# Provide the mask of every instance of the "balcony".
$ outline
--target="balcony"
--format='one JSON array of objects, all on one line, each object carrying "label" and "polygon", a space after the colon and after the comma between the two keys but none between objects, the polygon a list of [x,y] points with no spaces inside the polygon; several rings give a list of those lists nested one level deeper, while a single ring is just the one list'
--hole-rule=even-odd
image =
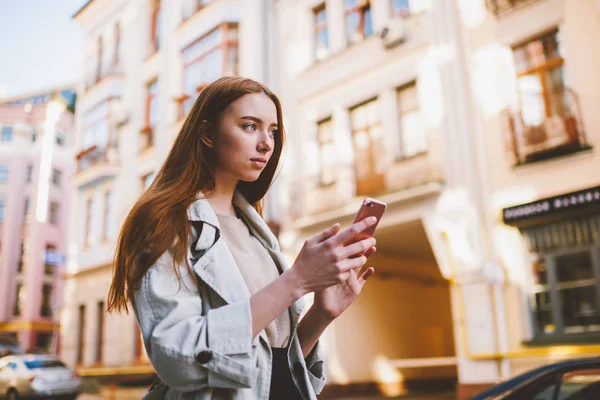
[{"label": "balcony", "polygon": [[314,224],[315,219],[326,219],[335,214],[355,213],[359,203],[366,196],[382,198],[386,198],[391,202],[428,196],[444,179],[442,166],[430,153],[423,153],[414,157],[394,162],[386,166],[384,172],[377,176],[377,184],[369,187],[369,191],[358,192],[359,186],[353,166],[336,166],[336,179],[334,183],[326,185],[321,185],[317,176],[303,178],[303,183],[299,185],[292,185],[290,189],[290,217],[295,220],[298,226]]},{"label": "balcony", "polygon": [[94,145],[81,151],[76,155],[77,171],[72,180],[76,186],[116,176],[120,168],[118,154],[118,146],[116,142],[112,142],[107,146],[102,148],[97,145]]},{"label": "balcony", "polygon": [[486,0],[486,5],[489,10],[494,13],[496,17],[501,17],[514,12],[531,4],[540,0]]},{"label": "balcony", "polygon": [[582,121],[579,101],[575,93],[569,89],[565,89],[565,101],[554,115],[536,116],[536,110],[522,110],[515,112],[505,111],[505,129],[507,148],[511,155],[515,166],[541,161],[574,153],[592,148],[587,141]]}]

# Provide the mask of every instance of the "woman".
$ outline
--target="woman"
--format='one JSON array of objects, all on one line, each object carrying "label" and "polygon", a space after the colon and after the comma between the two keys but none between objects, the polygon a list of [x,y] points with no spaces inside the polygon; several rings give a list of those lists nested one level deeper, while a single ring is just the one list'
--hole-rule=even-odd
[{"label": "woman", "polygon": [[[248,79],[227,77],[215,81],[201,92],[153,183],[131,210],[121,230],[116,252],[108,305],[110,311],[128,311],[128,304],[132,303],[148,355],[162,383],[153,386],[146,398],[183,399],[315,399],[325,384],[323,361],[317,342],[326,327],[354,301],[368,277],[375,273],[372,268],[357,276],[367,258],[376,251],[374,238],[343,246],[359,232],[374,224],[374,220],[364,220],[343,231],[338,224],[307,240],[293,265],[288,268],[276,240],[261,216],[261,202],[273,180],[284,143],[282,110],[278,98],[263,85]],[[301,320],[302,296],[315,292],[315,302]]]}]

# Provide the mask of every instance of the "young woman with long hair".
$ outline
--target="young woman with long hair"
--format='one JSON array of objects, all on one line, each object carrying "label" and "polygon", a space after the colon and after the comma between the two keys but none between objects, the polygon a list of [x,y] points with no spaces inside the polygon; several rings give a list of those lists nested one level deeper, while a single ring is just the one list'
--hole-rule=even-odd
[{"label": "young woman with long hair", "polygon": [[[226,77],[211,83],[201,92],[154,181],[129,212],[120,233],[114,260],[114,274],[108,297],[108,311],[128,312],[131,305],[141,330],[146,351],[159,378],[145,398],[178,399],[315,399],[325,383],[323,360],[318,341],[325,328],[357,298],[373,267],[358,275],[368,257],[375,252],[375,240],[371,238],[347,245],[358,233],[374,224],[374,220],[363,220],[342,231],[339,223],[307,240],[292,266],[287,266],[276,239],[261,216],[261,203],[275,176],[284,144],[284,131],[281,105],[276,95],[263,85],[249,79]],[[301,320],[302,296],[314,291],[314,303]]]}]

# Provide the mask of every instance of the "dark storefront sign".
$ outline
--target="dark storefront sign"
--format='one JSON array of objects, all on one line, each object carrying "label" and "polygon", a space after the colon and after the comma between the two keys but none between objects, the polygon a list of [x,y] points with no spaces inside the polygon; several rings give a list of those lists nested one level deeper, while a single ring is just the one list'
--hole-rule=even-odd
[{"label": "dark storefront sign", "polygon": [[508,225],[513,225],[518,227],[522,227],[564,219],[592,214],[596,213],[600,213],[600,186],[582,190],[570,193],[552,197],[504,209],[503,214],[504,223]]}]

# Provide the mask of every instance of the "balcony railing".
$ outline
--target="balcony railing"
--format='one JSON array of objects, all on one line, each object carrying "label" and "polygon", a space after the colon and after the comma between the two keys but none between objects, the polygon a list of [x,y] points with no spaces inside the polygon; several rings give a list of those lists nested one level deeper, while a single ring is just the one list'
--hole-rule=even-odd
[{"label": "balcony railing", "polygon": [[587,141],[582,121],[579,101],[575,93],[567,88],[564,93],[565,101],[558,113],[541,119],[540,123],[534,124],[525,122],[530,119],[523,110],[516,112],[505,111],[506,131],[508,149],[513,157],[513,161],[516,165],[520,165],[552,158],[591,148]]},{"label": "balcony railing", "polygon": [[486,0],[486,4],[488,9],[498,17],[505,16],[503,15],[509,14],[540,0]]},{"label": "balcony railing", "polygon": [[106,163],[110,163],[117,160],[118,145],[115,141],[104,148],[98,147],[98,145],[94,145],[85,149],[78,153],[76,157],[77,161],[77,171],[81,172],[99,164]]}]

